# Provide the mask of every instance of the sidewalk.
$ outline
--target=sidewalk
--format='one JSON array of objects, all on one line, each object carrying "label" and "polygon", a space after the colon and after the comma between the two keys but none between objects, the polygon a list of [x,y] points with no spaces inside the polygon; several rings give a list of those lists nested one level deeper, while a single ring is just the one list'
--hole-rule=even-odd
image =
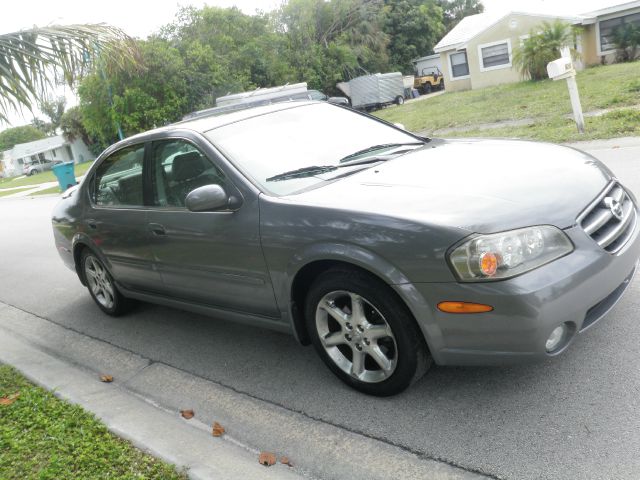
[{"label": "sidewalk", "polygon": [[[169,463],[188,468],[190,477],[196,479],[252,480],[289,479],[411,480],[425,478],[431,480],[480,480],[488,477],[443,462],[417,455],[404,449],[307,416],[227,387],[66,328],[6,304],[0,302],[0,361],[14,366],[32,381],[96,414],[112,432],[131,441],[138,447]],[[278,464],[268,468],[257,463],[260,450],[288,456],[294,468]],[[221,438],[211,437],[210,426],[216,420],[226,428],[227,433]],[[188,421],[181,419],[178,412],[186,408],[195,410],[195,417]],[[104,384],[99,381],[99,374],[113,374],[114,383]]]}]

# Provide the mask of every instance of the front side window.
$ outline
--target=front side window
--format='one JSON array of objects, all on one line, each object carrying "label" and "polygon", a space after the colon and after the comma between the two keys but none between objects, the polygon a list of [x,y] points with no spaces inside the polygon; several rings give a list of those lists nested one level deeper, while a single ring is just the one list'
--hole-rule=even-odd
[{"label": "front side window", "polygon": [[481,48],[481,54],[482,64],[484,69],[505,65],[510,65],[509,44],[507,42]]},{"label": "front side window", "polygon": [[138,207],[143,206],[143,171],[144,145],[136,145],[119,150],[104,160],[97,168],[94,183],[94,201],[97,206],[108,207]]},{"label": "front side window", "polygon": [[465,76],[469,75],[469,68],[468,64],[466,51],[461,51],[450,55],[451,71],[453,78]]},{"label": "front side window", "polygon": [[161,207],[185,207],[186,196],[193,190],[202,186],[216,184],[225,187],[225,178],[223,172],[213,164],[211,160],[192,144],[182,139],[153,142],[152,150],[152,169],[154,206]]}]

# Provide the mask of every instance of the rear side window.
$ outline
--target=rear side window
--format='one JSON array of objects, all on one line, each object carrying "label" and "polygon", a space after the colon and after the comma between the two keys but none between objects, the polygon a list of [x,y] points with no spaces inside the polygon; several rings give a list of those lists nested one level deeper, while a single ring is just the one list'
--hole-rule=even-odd
[{"label": "rear side window", "polygon": [[143,207],[143,176],[144,144],[125,148],[116,152],[104,160],[98,167],[96,171],[93,195],[94,202],[97,206],[130,207]]}]

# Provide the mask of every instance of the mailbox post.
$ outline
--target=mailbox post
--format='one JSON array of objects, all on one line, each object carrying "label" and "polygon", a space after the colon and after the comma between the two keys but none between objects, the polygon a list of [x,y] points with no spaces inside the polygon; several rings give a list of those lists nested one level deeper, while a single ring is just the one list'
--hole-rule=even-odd
[{"label": "mailbox post", "polygon": [[574,117],[579,133],[583,134],[585,129],[584,120],[578,89],[575,77],[576,73],[572,61],[569,48],[564,46],[561,50],[561,58],[551,62],[547,65],[547,70],[549,77],[555,81],[558,80],[566,79],[573,111]]}]

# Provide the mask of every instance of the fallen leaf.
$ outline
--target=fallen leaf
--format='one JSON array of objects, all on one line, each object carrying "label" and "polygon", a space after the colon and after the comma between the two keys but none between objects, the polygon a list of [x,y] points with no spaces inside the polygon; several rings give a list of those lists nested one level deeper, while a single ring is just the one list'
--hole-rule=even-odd
[{"label": "fallen leaf", "polygon": [[287,466],[292,467],[293,466],[288,457],[284,456],[283,455],[280,459],[280,463],[284,465],[289,465]]},{"label": "fallen leaf", "polygon": [[8,406],[15,402],[20,395],[19,391],[15,393],[10,395],[6,397],[0,397],[0,405]]},{"label": "fallen leaf", "polygon": [[267,452],[261,452],[259,458],[259,463],[265,466],[271,466],[275,464],[276,462],[276,457],[273,453]]},{"label": "fallen leaf", "polygon": [[113,376],[111,375],[101,375],[100,378],[101,381],[105,383],[109,383],[113,382]]},{"label": "fallen leaf", "polygon": [[218,437],[222,436],[225,432],[225,428],[220,424],[218,422],[214,422],[212,430],[212,434],[214,437]]},{"label": "fallen leaf", "polygon": [[194,416],[194,411],[190,409],[186,410],[181,410],[180,412],[183,418],[188,419],[186,420],[193,418]]}]

